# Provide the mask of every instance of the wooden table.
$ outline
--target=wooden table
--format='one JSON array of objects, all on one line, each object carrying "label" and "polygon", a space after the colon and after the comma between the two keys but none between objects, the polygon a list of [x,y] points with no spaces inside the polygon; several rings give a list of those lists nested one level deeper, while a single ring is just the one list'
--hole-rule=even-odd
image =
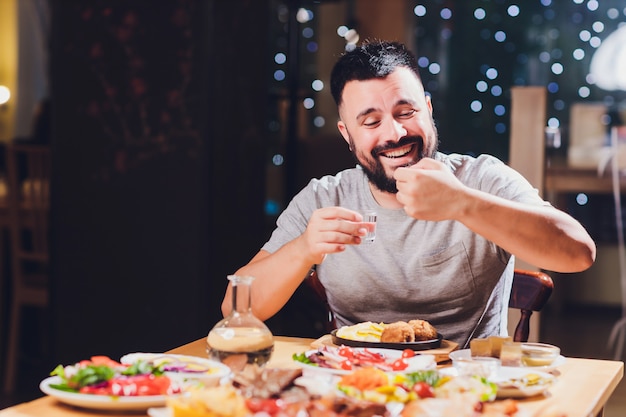
[{"label": "wooden table", "polygon": [[[567,358],[566,362],[560,369],[559,381],[550,391],[549,395],[520,400],[520,408],[532,417],[553,416],[557,410],[568,417],[585,417],[601,415],[602,410],[617,385],[623,376],[624,368],[623,362],[591,359]],[[53,417],[60,416],[79,417],[110,416],[114,414],[68,407],[49,397],[43,397],[36,400],[11,407],[0,411],[0,417],[17,417],[40,416]],[[296,367],[291,358],[292,354],[302,352],[309,349],[313,339],[285,337],[276,337],[275,350],[269,366],[276,367]],[[205,342],[204,338],[169,351],[172,353],[199,356],[205,356]],[[129,413],[115,413],[116,416],[136,416],[145,414]]]}]

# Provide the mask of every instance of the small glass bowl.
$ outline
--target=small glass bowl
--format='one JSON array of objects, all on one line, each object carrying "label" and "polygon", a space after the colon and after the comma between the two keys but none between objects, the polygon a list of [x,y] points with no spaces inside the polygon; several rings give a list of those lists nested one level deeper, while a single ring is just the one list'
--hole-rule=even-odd
[{"label": "small glass bowl", "polygon": [[542,343],[521,343],[521,349],[522,353],[521,360],[523,366],[531,367],[544,366],[549,366],[560,356],[560,348],[553,345]]},{"label": "small glass bowl", "polygon": [[464,350],[451,352],[449,356],[453,363],[453,367],[455,368],[459,376],[478,376],[488,378],[493,378],[498,374],[501,364],[499,359],[491,357],[475,356],[471,356],[471,351],[468,349]]}]

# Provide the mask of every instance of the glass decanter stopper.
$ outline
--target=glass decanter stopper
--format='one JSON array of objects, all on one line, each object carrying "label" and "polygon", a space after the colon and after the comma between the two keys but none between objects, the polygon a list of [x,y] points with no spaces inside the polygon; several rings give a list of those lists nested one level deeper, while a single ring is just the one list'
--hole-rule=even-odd
[{"label": "glass decanter stopper", "polygon": [[254,277],[230,275],[227,277],[231,283],[232,291],[232,310],[230,314],[216,324],[209,333],[207,339],[207,353],[209,358],[220,361],[230,367],[233,372],[241,371],[248,364],[265,365],[269,360],[273,351],[273,335],[267,326],[259,319],[253,315],[251,307],[251,285]]}]

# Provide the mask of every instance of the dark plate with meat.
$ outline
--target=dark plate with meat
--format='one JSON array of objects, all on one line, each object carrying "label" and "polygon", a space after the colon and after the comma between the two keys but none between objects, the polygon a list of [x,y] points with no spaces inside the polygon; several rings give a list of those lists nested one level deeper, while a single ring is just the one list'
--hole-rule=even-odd
[{"label": "dark plate with meat", "polygon": [[443,338],[441,334],[435,339],[420,341],[395,343],[377,342],[360,341],[342,338],[336,335],[337,330],[333,330],[331,333],[332,340],[334,344],[355,347],[377,348],[402,350],[407,349],[418,351],[422,350],[435,349],[441,347],[441,343]]}]

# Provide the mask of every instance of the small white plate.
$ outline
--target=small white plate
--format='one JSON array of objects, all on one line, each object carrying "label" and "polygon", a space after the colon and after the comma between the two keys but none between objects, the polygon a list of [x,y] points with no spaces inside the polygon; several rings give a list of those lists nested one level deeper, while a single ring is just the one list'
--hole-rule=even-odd
[{"label": "small white plate", "polygon": [[[520,367],[501,367],[497,374],[487,379],[497,385],[497,398],[521,398],[530,397],[544,393],[557,382],[557,378],[552,374],[544,372],[535,371],[530,368]],[[512,379],[521,378],[529,374],[536,374],[541,378],[542,384],[526,386],[521,384],[516,386],[506,383]],[[439,370],[440,374],[452,377],[458,377],[458,372],[456,368],[452,367],[447,367]]]},{"label": "small white plate", "polygon": [[[405,359],[408,364],[407,368],[400,371],[385,371],[391,373],[408,373],[423,370],[436,369],[436,360],[434,355],[428,354],[422,354],[416,353],[415,356]],[[360,367],[354,366],[353,369],[349,370],[326,368],[310,364],[306,364],[298,361],[293,361],[298,365],[302,367],[304,371],[309,371],[319,373],[323,373],[331,375],[343,375],[352,373]],[[383,355],[388,361],[392,362],[402,357],[402,351],[393,349],[361,348],[351,347],[356,352],[365,350]],[[321,349],[311,350],[304,353],[308,356],[319,351]],[[339,348],[330,347],[324,347],[332,351]]]},{"label": "small white plate", "polygon": [[165,405],[166,399],[166,395],[140,396],[112,396],[76,393],[59,390],[49,386],[62,383],[61,377],[56,376],[45,378],[40,384],[41,391],[68,405],[92,409],[107,410],[145,410],[151,407],[160,407]]},{"label": "small white plate", "polygon": [[[501,367],[497,375],[489,380],[498,386],[497,398],[522,398],[529,397],[545,393],[550,388],[555,384],[557,380],[555,376],[549,373],[537,371],[529,367]],[[530,374],[537,375],[540,382],[532,385],[526,385],[514,382]],[[512,383],[507,382],[512,380]]]}]

